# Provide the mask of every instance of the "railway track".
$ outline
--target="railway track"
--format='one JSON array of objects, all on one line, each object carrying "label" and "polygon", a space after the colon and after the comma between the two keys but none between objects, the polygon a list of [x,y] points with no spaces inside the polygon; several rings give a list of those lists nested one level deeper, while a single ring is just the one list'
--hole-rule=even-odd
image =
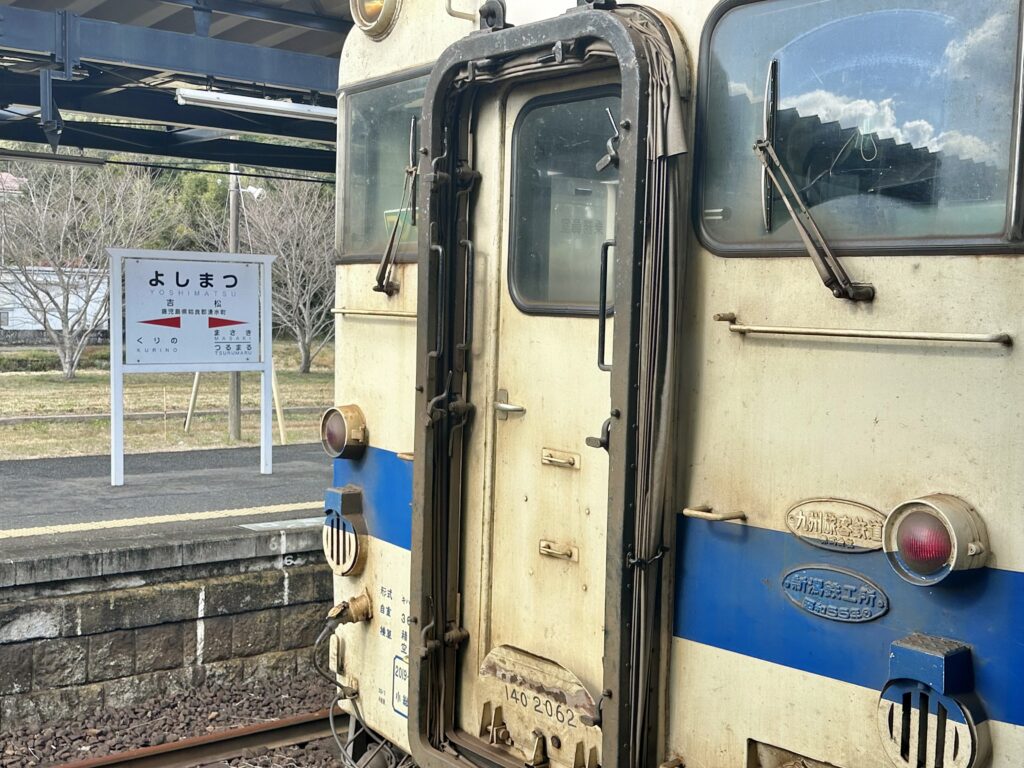
[{"label": "railway track", "polygon": [[239,757],[247,750],[261,747],[278,748],[330,737],[329,710],[324,709],[316,712],[255,725],[236,728],[152,747],[142,748],[90,759],[61,764],[56,768],[98,768],[112,766],[123,768],[191,768],[216,761]]}]

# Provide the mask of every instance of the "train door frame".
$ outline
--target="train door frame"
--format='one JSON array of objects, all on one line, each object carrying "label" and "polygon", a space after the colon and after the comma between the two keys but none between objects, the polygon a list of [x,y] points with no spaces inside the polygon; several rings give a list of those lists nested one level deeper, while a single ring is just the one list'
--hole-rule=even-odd
[{"label": "train door frame", "polygon": [[[478,88],[592,71],[596,65],[618,67],[621,98],[620,136],[614,148],[620,172],[615,230],[615,315],[610,392],[612,409],[603,438],[609,454],[607,554],[603,706],[596,718],[602,729],[602,766],[651,765],[657,747],[649,737],[646,755],[631,754],[636,742],[631,661],[632,609],[637,568],[662,567],[640,554],[635,541],[638,444],[636,428],[639,397],[642,270],[646,245],[652,64],[643,33],[629,14],[640,14],[676,52],[680,43],[662,19],[635,7],[619,11],[595,9],[598,3],[581,3],[581,7],[549,20],[516,28],[496,26],[456,42],[438,60],[426,89],[421,130],[418,317],[416,423],[412,549],[409,737],[414,760],[423,767],[466,765],[456,755],[471,756],[482,765],[503,765],[505,760],[471,750],[453,727],[458,649],[468,634],[460,625],[458,583],[462,455],[462,437],[473,416],[472,396],[467,390],[468,341],[472,338],[472,243],[467,208],[476,173],[467,162],[473,99]],[[656,734],[661,683],[655,674],[645,728]],[[577,55],[585,44],[597,44],[603,55],[592,58]],[[663,615],[651,656],[658,656],[667,618]],[[513,59],[519,66],[515,73],[501,68]]]}]

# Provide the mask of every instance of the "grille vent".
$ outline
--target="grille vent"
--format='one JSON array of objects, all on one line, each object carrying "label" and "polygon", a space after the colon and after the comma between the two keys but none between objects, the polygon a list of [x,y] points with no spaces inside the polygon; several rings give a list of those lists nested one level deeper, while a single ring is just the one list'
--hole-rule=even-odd
[{"label": "grille vent", "polygon": [[975,768],[978,764],[978,741],[976,731],[966,710],[954,700],[914,681],[895,681],[886,688],[879,703],[880,728],[883,745],[892,763],[900,768]]},{"label": "grille vent", "polygon": [[357,575],[365,559],[365,538],[358,534],[352,520],[333,511],[325,517],[322,540],[325,557],[335,574],[348,576]]}]

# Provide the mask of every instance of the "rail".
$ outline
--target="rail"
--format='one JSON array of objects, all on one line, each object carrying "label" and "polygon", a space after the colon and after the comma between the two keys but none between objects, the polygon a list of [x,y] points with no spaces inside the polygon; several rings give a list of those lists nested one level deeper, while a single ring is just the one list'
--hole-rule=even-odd
[{"label": "rail", "polygon": [[277,720],[266,723],[236,728],[161,745],[121,752],[115,754],[63,764],[56,768],[105,768],[112,765],[121,768],[191,768],[212,762],[238,757],[246,750],[261,747],[276,748],[289,746],[331,736],[328,708],[316,712]]},{"label": "rail", "polygon": [[997,344],[1009,347],[1013,345],[1013,337],[1005,332],[985,334],[903,331],[857,329],[835,329],[814,327],[770,326],[749,325],[740,323],[735,313],[721,313],[713,315],[715,321],[728,323],[729,331],[743,335],[754,334],[789,335],[842,338],[918,341]]}]

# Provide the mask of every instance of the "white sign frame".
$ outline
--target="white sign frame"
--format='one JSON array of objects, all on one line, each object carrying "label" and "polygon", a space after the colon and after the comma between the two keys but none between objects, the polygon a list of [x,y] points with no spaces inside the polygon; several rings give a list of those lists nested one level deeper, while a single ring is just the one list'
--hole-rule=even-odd
[{"label": "white sign frame", "polygon": [[[266,255],[214,253],[158,250],[107,248],[110,259],[110,327],[111,465],[111,486],[124,486],[124,375],[134,373],[236,372],[260,372],[260,473],[266,475],[272,474],[272,314],[271,269],[276,256]],[[170,363],[153,364],[125,362],[124,326],[124,303],[126,299],[123,281],[125,259],[137,259],[254,264],[260,267],[260,362]]]}]

